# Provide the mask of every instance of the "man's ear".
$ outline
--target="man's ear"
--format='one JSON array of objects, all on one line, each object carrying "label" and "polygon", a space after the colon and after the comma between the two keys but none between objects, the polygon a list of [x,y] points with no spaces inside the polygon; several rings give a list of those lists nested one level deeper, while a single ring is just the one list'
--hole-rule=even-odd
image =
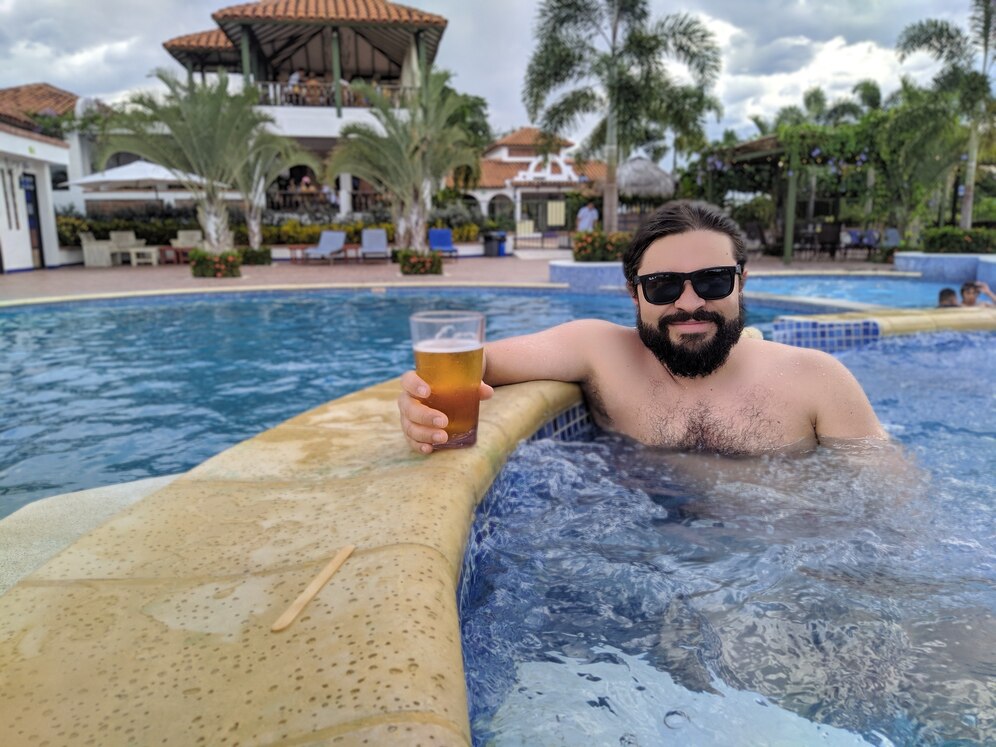
[{"label": "man's ear", "polygon": [[628,282],[627,283],[627,290],[629,291],[630,295],[635,307],[639,310],[638,289]]},{"label": "man's ear", "polygon": [[741,290],[742,290],[746,282],[748,275],[748,271],[744,268],[741,273],[740,280]]}]

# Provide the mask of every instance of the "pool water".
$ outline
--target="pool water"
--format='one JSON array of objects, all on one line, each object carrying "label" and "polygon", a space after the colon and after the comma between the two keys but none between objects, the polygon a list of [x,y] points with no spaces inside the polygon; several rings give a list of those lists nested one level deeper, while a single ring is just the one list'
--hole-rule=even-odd
[{"label": "pool water", "polygon": [[883,423],[905,453],[861,444],[796,456],[737,459],[662,451],[603,433],[585,444],[544,440],[520,445],[485,499],[474,526],[460,597],[464,652],[475,744],[767,744],[984,745],[996,743],[996,548],[992,539],[996,513],[996,406],[992,386],[996,334],[942,334],[888,339],[871,348],[839,354],[866,390]]},{"label": "pool water", "polygon": [[[597,317],[629,325],[633,320],[632,302],[623,295],[583,295],[548,293],[472,291],[391,292],[296,292],[90,302],[0,310],[0,518],[38,497],[186,471],[226,448],[317,405],[400,374],[412,366],[408,317],[414,310],[468,307],[486,313],[489,340],[530,332],[579,317]],[[778,311],[751,305],[748,322],[767,327]]]},{"label": "pool water", "polygon": [[939,290],[946,287],[954,287],[950,282],[946,283],[920,280],[915,278],[870,276],[862,277],[830,276],[767,276],[757,275],[748,277],[745,287],[746,292],[766,293],[778,295],[833,299],[896,307],[937,307]]}]

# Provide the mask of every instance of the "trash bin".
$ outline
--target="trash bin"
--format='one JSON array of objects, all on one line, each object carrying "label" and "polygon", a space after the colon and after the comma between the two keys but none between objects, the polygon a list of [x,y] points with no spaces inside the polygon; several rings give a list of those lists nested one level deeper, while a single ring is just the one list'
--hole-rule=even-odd
[{"label": "trash bin", "polygon": [[500,231],[487,231],[482,233],[482,237],[484,248],[484,256],[493,257],[505,255],[505,248],[506,232]]},{"label": "trash bin", "polygon": [[484,256],[489,257],[496,257],[499,253],[499,241],[495,232],[488,231],[483,233]]},{"label": "trash bin", "polygon": [[497,231],[493,232],[498,242],[498,256],[505,256],[506,252],[506,240],[507,234],[503,231]]}]

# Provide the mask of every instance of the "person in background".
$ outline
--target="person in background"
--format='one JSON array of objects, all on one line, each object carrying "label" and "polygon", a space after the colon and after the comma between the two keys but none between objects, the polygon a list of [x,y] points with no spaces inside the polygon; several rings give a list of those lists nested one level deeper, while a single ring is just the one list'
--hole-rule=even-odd
[{"label": "person in background", "polygon": [[944,288],[939,292],[938,303],[938,307],[942,308],[949,307],[957,307],[961,305],[958,302],[956,291],[952,288]]},{"label": "person in background", "polygon": [[576,225],[575,230],[579,232],[593,230],[599,218],[599,213],[594,204],[594,200],[589,200],[578,212],[576,216]]},{"label": "person in background", "polygon": [[[970,281],[965,283],[961,286],[962,306],[967,307],[974,307],[991,306],[992,302],[996,302],[996,297],[985,282],[974,281]],[[987,296],[989,300],[988,302],[978,300],[980,294]]]}]

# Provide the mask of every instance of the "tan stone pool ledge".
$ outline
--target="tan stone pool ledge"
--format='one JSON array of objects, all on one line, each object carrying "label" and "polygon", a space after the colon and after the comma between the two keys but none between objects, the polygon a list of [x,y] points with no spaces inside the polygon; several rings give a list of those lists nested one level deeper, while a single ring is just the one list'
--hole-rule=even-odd
[{"label": "tan stone pool ledge", "polygon": [[[61,552],[0,598],[0,744],[100,745],[337,744],[468,745],[470,740],[456,597],[465,546],[475,508],[517,443],[581,399],[577,386],[546,381],[503,387],[482,408],[478,446],[424,457],[409,451],[397,426],[396,379],[328,403],[227,450],[120,513]],[[272,633],[271,625],[342,546],[358,548],[287,631]]]}]

